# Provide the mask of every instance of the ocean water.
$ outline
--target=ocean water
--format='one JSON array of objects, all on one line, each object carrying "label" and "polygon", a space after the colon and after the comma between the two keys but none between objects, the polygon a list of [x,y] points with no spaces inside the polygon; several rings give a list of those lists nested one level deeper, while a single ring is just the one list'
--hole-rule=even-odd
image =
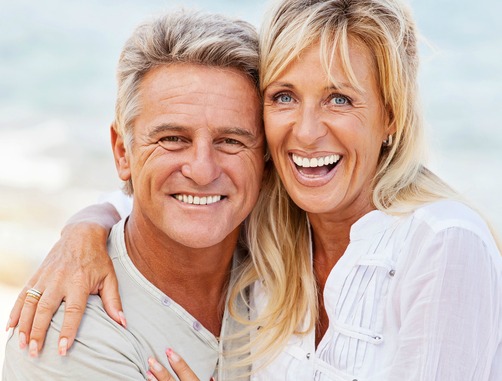
[{"label": "ocean water", "polygon": [[[115,93],[114,71],[117,58],[123,43],[137,23],[159,12],[178,6],[220,12],[245,19],[258,26],[267,1],[194,0],[176,1],[89,0],[84,2],[56,0],[33,1],[23,0],[0,0],[0,264],[0,277],[23,285],[24,277],[8,269],[42,259],[57,238],[62,224],[74,212],[97,199],[100,193],[119,188],[109,146],[108,128],[112,119]],[[480,0],[475,3],[465,0],[416,0],[411,3],[423,38],[421,45],[422,61],[420,80],[431,152],[431,167],[474,203],[502,234],[502,131],[502,3],[497,0]]]}]

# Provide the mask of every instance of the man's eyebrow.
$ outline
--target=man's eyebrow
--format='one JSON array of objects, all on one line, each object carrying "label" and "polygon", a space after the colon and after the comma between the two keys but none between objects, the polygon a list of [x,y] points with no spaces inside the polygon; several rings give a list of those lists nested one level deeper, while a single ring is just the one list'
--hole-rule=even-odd
[{"label": "man's eyebrow", "polygon": [[228,135],[235,135],[240,136],[246,138],[252,139],[256,138],[256,134],[246,129],[238,127],[221,127],[223,128],[219,128],[216,130],[219,134]]},{"label": "man's eyebrow", "polygon": [[[257,135],[247,129],[239,127],[222,127],[213,129],[213,133],[216,133],[222,135],[234,135],[239,136],[250,139],[256,139]],[[169,132],[188,133],[191,129],[186,127],[167,123],[168,124],[161,124],[153,128],[148,134],[149,137],[152,138],[164,132]]]},{"label": "man's eyebrow", "polygon": [[168,124],[162,124],[154,127],[148,134],[150,138],[154,137],[159,134],[165,132],[187,132],[188,128],[176,125]]}]

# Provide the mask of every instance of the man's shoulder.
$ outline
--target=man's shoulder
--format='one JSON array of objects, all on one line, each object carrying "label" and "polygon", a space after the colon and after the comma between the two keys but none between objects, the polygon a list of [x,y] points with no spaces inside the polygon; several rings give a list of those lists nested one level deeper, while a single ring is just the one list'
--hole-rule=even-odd
[{"label": "man's shoulder", "polygon": [[20,350],[18,343],[18,329],[13,330],[7,342],[3,374],[3,381],[21,381],[37,379],[64,380],[71,379],[115,380],[141,380],[145,378],[146,366],[146,361],[141,354],[139,347],[130,333],[110,318],[106,313],[98,296],[91,296],[88,301],[86,309],[75,341],[65,357],[58,355],[58,347],[59,335],[63,324],[65,304],[63,303],[52,319],[43,348],[38,357],[34,358],[29,357],[27,350]]}]

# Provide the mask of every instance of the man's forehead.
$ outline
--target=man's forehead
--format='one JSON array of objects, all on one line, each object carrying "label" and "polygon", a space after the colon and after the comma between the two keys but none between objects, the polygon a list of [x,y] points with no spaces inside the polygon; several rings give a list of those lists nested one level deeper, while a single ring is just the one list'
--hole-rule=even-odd
[{"label": "man's forehead", "polygon": [[260,99],[251,80],[243,74],[234,69],[224,69],[198,65],[180,64],[166,65],[152,69],[143,79],[139,95],[139,114],[137,119],[150,127],[151,131],[159,131],[159,126],[169,126],[170,130],[174,128],[190,130],[205,127],[216,133],[224,131],[236,133],[243,133],[260,134],[262,127],[262,116]]},{"label": "man's forehead", "polygon": [[258,97],[259,91],[251,78],[243,72],[235,68],[228,67],[220,67],[205,65],[185,63],[171,63],[157,66],[149,70],[143,77],[140,84],[140,91],[154,92],[159,90],[182,94],[188,91],[200,93],[205,93],[210,90],[216,94],[223,96],[228,95],[225,90],[236,87],[240,88],[242,93],[249,97],[254,96]]}]

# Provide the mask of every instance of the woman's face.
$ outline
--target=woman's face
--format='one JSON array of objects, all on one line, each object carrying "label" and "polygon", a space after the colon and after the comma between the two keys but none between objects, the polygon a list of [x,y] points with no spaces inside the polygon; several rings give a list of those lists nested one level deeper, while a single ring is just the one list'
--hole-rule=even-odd
[{"label": "woman's face", "polygon": [[360,89],[353,87],[343,72],[339,60],[335,58],[330,73],[336,85],[329,81],[319,57],[319,46],[315,45],[304,51],[299,58],[292,62],[281,75],[264,90],[264,119],[267,139],[274,163],[287,191],[295,203],[310,214],[326,214],[340,220],[357,218],[373,209],[371,198],[371,182],[375,174],[382,143],[388,135],[388,120],[380,95],[371,59],[367,48],[351,42],[349,51],[350,61]]}]

